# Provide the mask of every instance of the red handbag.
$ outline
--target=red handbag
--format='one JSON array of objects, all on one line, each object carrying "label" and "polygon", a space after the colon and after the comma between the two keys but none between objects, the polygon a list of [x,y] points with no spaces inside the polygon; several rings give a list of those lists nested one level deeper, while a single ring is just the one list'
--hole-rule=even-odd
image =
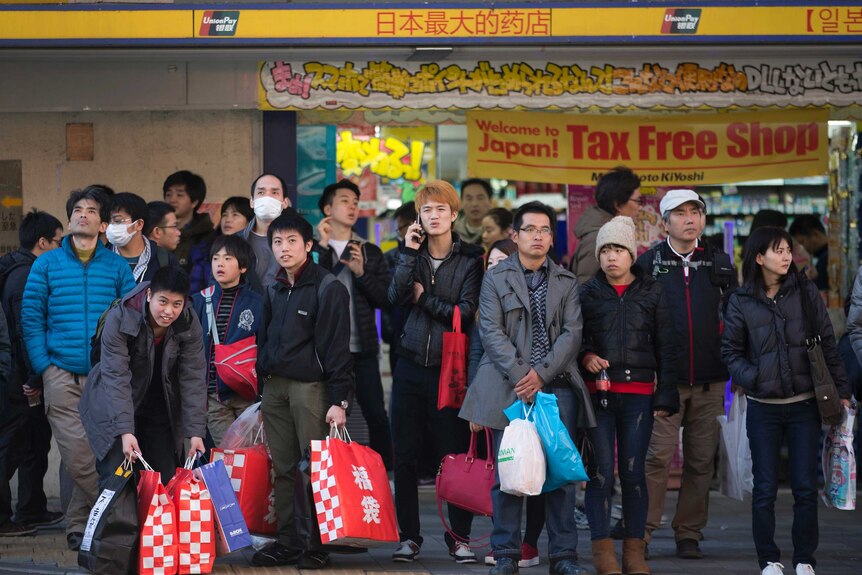
[{"label": "red handbag", "polygon": [[212,303],[212,296],[214,292],[214,285],[200,292],[206,300],[208,324],[214,347],[214,363],[218,377],[231,389],[241,397],[247,400],[255,400],[258,395],[258,385],[256,369],[257,351],[256,336],[252,335],[230,344],[221,344],[216,326],[214,309]]},{"label": "red handbag", "polygon": [[[443,501],[478,515],[493,517],[493,509],[491,491],[495,483],[495,457],[492,438],[490,431],[486,426],[485,431],[487,448],[486,459],[477,459],[477,433],[472,433],[468,453],[446,455],[441,462],[436,479],[436,496],[439,516],[447,532],[455,539],[465,541],[461,537],[454,533],[447,523],[442,510]],[[488,538],[491,534],[470,540],[471,541],[481,541]]]},{"label": "red handbag", "polygon": [[466,395],[467,381],[467,357],[469,345],[468,336],[461,331],[461,316],[460,309],[456,304],[453,313],[452,332],[443,333],[441,367],[438,388],[438,401],[437,406],[438,410],[446,408],[460,408]]}]

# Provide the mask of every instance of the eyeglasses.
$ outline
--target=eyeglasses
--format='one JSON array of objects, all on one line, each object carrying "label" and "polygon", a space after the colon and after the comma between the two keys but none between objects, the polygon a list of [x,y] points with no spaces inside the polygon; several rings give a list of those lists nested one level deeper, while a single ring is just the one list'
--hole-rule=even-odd
[{"label": "eyeglasses", "polygon": [[62,243],[63,238],[62,236],[59,238],[54,238],[49,241],[54,244],[55,244],[59,247]]},{"label": "eyeglasses", "polygon": [[112,218],[111,221],[112,224],[128,224],[134,221],[130,218],[122,219]]},{"label": "eyeglasses", "polygon": [[645,205],[645,199],[641,196],[641,197],[635,198],[631,198],[627,201],[631,202],[634,202],[641,206]]},{"label": "eyeglasses", "polygon": [[161,229],[177,228],[179,227],[178,224],[173,224],[175,225],[158,226],[154,226]]},{"label": "eyeglasses", "polygon": [[527,226],[519,229],[519,232],[522,232],[530,236],[533,236],[537,234],[541,237],[546,236],[550,236],[552,232],[551,228],[547,227],[543,227],[539,228],[534,226]]}]

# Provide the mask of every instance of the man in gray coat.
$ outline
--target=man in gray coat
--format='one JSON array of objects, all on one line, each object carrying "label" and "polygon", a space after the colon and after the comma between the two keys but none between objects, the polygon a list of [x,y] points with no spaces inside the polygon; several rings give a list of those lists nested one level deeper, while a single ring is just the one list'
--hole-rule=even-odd
[{"label": "man in gray coat", "polygon": [[[582,324],[577,281],[575,275],[554,263],[547,257],[553,243],[555,215],[551,208],[538,202],[531,202],[519,208],[514,219],[514,238],[519,250],[485,275],[481,292],[478,322],[485,352],[460,412],[460,417],[469,420],[474,430],[483,426],[493,429],[496,453],[508,422],[502,411],[518,398],[528,403],[539,390],[556,396],[562,421],[573,438],[577,426],[594,427],[595,420],[589,395],[577,368],[576,360],[581,344]],[[580,575],[587,572],[577,564],[577,531],[574,519],[575,485],[569,484],[546,494],[546,522],[549,538],[550,575]],[[501,492],[498,478],[492,493],[494,521],[491,543],[496,561],[490,575],[509,575],[517,572],[521,551],[521,518],[522,498]]]}]

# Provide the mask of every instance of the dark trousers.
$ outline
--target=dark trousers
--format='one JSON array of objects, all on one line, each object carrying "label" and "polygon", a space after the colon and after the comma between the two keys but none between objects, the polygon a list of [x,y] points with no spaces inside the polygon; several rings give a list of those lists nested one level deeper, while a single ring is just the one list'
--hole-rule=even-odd
[{"label": "dark trousers", "polygon": [[[418,465],[424,441],[429,441],[438,462],[448,453],[465,453],[469,445],[469,428],[467,422],[458,418],[457,409],[437,409],[439,367],[430,368],[421,366],[406,358],[400,356],[393,377],[392,402],[392,434],[394,438],[395,460],[395,502],[401,540],[412,540],[421,546],[418,491],[417,482],[419,478]],[[449,504],[448,509],[449,522],[453,532],[461,538],[469,538],[473,517],[472,513]],[[449,546],[453,546],[453,540],[447,532],[445,539]]]},{"label": "dark trousers", "polygon": [[[619,462],[618,469],[621,484],[625,538],[644,539],[648,508],[648,497],[645,473],[645,460],[653,428],[652,395],[609,393],[607,410],[602,410],[594,400],[597,427],[587,430],[594,450],[589,474],[592,479],[588,483],[585,495],[585,506],[593,541],[610,537],[611,506],[615,459]],[[615,445],[619,455],[615,458]]]},{"label": "dark trousers", "polygon": [[543,493],[539,495],[526,497],[526,519],[523,542],[533,547],[537,547],[538,540],[544,527],[545,519],[545,497]]},{"label": "dark trousers", "polygon": [[11,520],[13,515],[12,506],[12,498],[9,482],[18,470],[18,500],[14,520],[23,523],[39,520],[46,512],[46,498],[43,488],[43,479],[48,467],[48,453],[50,449],[52,433],[42,405],[31,408],[26,401],[8,398],[5,407],[0,415],[0,466],[3,482],[0,486],[0,523]]},{"label": "dark trousers", "polygon": [[389,419],[386,412],[384,396],[378,361],[376,354],[371,356],[353,353],[353,362],[355,379],[356,397],[369,430],[370,447],[380,455],[387,470],[392,468],[392,443]]},{"label": "dark trousers", "polygon": [[[574,516],[576,489],[576,483],[570,483],[544,494],[545,508],[545,521],[549,537],[548,556],[552,563],[565,559],[577,560],[577,544],[578,536]],[[493,529],[491,537],[491,544],[495,558],[509,557],[517,562],[521,557],[521,517],[524,498],[500,491],[499,471],[495,471],[496,475],[495,484],[491,492],[493,505]],[[576,400],[571,388],[550,388],[543,391],[556,395],[561,419],[571,438],[575,436],[576,424]],[[503,434],[502,430],[494,430],[494,448],[496,453],[499,449]]]},{"label": "dark trousers", "polygon": [[774,540],[775,526],[774,508],[778,486],[779,460],[783,440],[787,439],[791,490],[794,497],[792,535],[794,550],[792,559],[794,568],[798,563],[816,564],[813,554],[819,542],[817,487],[819,461],[818,454],[821,423],[815,398],[806,401],[782,405],[767,404],[755,401],[748,401],[746,423],[751,452],[754,483],[752,498],[752,528],[754,541],[761,570],[770,562],[779,562],[781,553]]},{"label": "dark trousers", "polygon": [[[149,422],[145,425],[140,421],[136,421],[135,437],[141,450],[141,455],[154,470],[160,473],[162,482],[165,486],[175,474],[177,467],[181,466],[177,455],[173,436],[168,424],[156,426]],[[122,450],[122,437],[117,437],[114,444],[104,459],[96,461],[96,468],[99,475],[99,490],[103,489],[105,483],[123,461],[125,457]]]}]

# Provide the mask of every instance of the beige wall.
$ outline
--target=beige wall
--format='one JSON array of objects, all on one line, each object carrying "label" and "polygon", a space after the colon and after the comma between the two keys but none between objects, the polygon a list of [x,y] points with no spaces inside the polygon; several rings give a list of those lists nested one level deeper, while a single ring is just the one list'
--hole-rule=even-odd
[{"label": "beige wall", "polygon": [[[35,207],[50,212],[65,223],[65,201],[70,190],[92,183],[106,184],[118,191],[133,191],[148,200],[161,199],[163,182],[166,176],[179,169],[188,169],[201,175],[208,184],[207,202],[219,202],[230,196],[247,194],[252,179],[260,172],[262,163],[261,136],[261,114],[254,110],[234,111],[120,112],[43,113],[0,113],[0,160],[22,160],[23,201],[25,210]],[[74,122],[92,122],[94,126],[94,162],[66,161],[65,124]]]}]

